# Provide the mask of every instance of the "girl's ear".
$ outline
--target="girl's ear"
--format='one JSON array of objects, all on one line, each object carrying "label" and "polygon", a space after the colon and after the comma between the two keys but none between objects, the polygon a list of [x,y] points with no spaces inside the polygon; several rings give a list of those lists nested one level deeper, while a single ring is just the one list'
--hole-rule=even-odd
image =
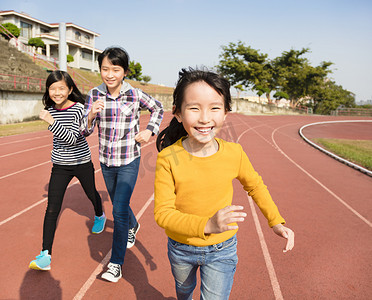
[{"label": "girl's ear", "polygon": [[69,92],[69,95],[72,93],[73,89],[72,86]]},{"label": "girl's ear", "polygon": [[181,115],[179,111],[176,111],[176,106],[174,105],[173,104],[172,111],[175,117],[179,123],[182,123],[182,119]]}]

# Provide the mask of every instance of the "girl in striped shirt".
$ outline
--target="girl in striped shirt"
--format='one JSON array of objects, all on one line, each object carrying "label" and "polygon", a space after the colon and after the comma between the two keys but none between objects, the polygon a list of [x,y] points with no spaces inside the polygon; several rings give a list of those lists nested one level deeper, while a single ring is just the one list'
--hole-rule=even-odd
[{"label": "girl in striped shirt", "polygon": [[83,113],[85,100],[80,92],[67,72],[58,70],[52,72],[48,77],[46,81],[46,89],[43,99],[44,109],[40,112],[39,117],[50,125],[48,128],[53,134],[53,148],[51,158],[53,165],[48,190],[48,202],[44,219],[42,252],[30,263],[29,268],[39,270],[50,270],[52,246],[56,229],[57,220],[60,213],[64,195],[68,185],[73,178],[77,177],[81,184],[87,196],[94,206],[95,218],[92,232],[97,234],[103,231],[106,220],[102,207],[101,199],[95,185],[94,167],[91,160],[91,155],[89,147],[85,138],[80,131],[80,124]]}]

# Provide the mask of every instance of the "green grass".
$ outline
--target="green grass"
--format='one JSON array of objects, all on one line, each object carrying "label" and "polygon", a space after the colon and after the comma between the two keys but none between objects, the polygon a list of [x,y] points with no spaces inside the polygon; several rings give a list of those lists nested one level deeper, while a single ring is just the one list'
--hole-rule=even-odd
[{"label": "green grass", "polygon": [[20,134],[24,133],[40,131],[45,130],[47,129],[48,125],[46,122],[39,120],[35,121],[25,122],[20,123],[8,124],[0,125],[0,136],[6,136]]},{"label": "green grass", "polygon": [[329,139],[319,138],[314,140],[314,142],[322,146],[327,150],[341,157],[372,171],[372,141],[368,140],[357,140],[335,139]]}]

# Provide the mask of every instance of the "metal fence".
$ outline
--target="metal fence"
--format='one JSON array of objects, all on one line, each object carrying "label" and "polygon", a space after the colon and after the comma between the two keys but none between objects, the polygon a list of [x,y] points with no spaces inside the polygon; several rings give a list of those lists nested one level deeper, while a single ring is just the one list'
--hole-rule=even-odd
[{"label": "metal fence", "polygon": [[331,112],[331,115],[338,116],[363,116],[372,117],[372,109],[353,108],[339,108]]}]

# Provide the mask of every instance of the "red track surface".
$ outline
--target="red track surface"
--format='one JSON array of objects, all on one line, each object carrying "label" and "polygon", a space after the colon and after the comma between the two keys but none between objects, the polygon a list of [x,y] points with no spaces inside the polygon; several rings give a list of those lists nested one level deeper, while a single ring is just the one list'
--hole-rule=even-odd
[{"label": "red track surface", "polygon": [[[238,247],[239,261],[230,299],[372,299],[372,238],[372,178],[342,164],[305,143],[298,134],[299,128],[305,124],[331,120],[344,120],[348,118],[311,116],[247,116],[229,113],[221,138],[241,143],[256,169],[262,176],[287,223],[296,233],[295,249],[283,255],[284,240],[274,234],[257,208],[251,210],[249,199],[239,183],[235,182],[234,203],[243,205],[249,216],[240,226],[238,234]],[[153,216],[153,186],[155,162],[157,153],[154,142],[143,147],[139,178],[132,199],[131,205],[141,224],[135,247],[127,251],[123,268],[124,278],[115,284],[106,282],[100,279],[102,268],[109,258],[113,227],[111,211],[112,207],[107,194],[98,162],[98,139],[96,135],[88,138],[96,171],[96,180],[108,219],[106,230],[97,236],[90,233],[94,212],[80,185],[71,183],[66,193],[53,247],[52,268],[51,272],[40,272],[28,269],[28,264],[41,250],[43,216],[46,205],[47,187],[51,168],[50,157],[52,135],[46,131],[36,133],[0,138],[0,189],[1,193],[0,212],[0,234],[1,248],[0,299],[175,299],[174,285],[166,252],[166,237],[163,230],[156,225]],[[349,134],[356,123],[344,123],[335,125],[313,126],[305,132],[309,137],[322,136],[342,138],[371,139],[372,123],[363,123],[363,127]],[[166,114],[162,127],[169,123],[171,116]],[[146,124],[148,116],[144,115],[142,124]],[[363,131],[368,137],[357,135]],[[193,299],[200,298],[197,291]],[[254,217],[257,212],[257,223]]]}]

